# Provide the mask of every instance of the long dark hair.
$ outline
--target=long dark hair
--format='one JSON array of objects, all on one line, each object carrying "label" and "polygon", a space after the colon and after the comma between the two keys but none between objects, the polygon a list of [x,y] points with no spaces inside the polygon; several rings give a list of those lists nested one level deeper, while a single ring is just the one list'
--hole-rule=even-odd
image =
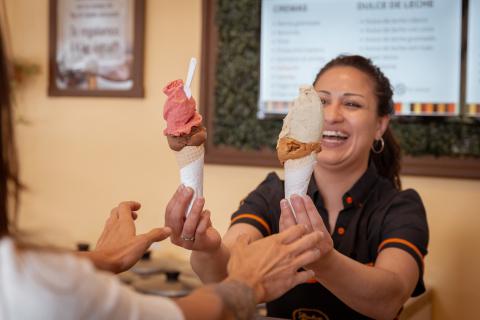
[{"label": "long dark hair", "polygon": [[[346,66],[355,68],[369,76],[375,84],[375,94],[377,98],[378,104],[377,112],[378,116],[392,115],[394,111],[393,104],[393,91],[389,80],[378,67],[374,65],[370,59],[357,55],[340,55],[329,62],[320,70],[315,79],[314,83],[316,83],[320,76],[328,70],[334,67],[341,66]],[[401,182],[399,174],[401,167],[401,156],[400,147],[392,132],[388,127],[383,135],[384,143],[384,150],[380,153],[375,153],[370,150],[370,158],[374,163],[380,175],[390,180],[397,189],[401,190]]]},{"label": "long dark hair", "polygon": [[3,39],[2,31],[0,28],[0,125],[1,137],[0,141],[1,155],[0,184],[0,238],[6,235],[12,234],[17,210],[19,197],[19,193],[21,185],[19,180],[17,156],[14,138],[11,89],[9,62],[6,55]]}]

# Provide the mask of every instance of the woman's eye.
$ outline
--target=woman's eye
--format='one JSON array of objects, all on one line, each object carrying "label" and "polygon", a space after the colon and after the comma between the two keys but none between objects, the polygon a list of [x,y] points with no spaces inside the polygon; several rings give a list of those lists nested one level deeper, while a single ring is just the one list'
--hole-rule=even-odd
[{"label": "woman's eye", "polygon": [[346,104],[345,105],[349,107],[355,108],[359,108],[363,107],[359,104],[355,102],[348,101],[344,103]]},{"label": "woman's eye", "polygon": [[325,98],[321,98],[320,96],[320,100],[323,105],[327,104],[327,100]]}]

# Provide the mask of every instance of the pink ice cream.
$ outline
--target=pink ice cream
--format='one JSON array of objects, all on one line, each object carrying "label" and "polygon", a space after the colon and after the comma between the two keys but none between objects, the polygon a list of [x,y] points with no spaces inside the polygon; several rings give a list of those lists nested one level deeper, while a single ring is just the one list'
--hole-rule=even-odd
[{"label": "pink ice cream", "polygon": [[196,103],[193,97],[187,98],[185,93],[183,80],[179,79],[171,82],[162,90],[168,97],[165,103],[163,116],[167,123],[167,127],[164,131],[164,135],[179,137],[177,136],[188,135],[191,133],[193,127],[201,126],[202,117],[196,110]]}]

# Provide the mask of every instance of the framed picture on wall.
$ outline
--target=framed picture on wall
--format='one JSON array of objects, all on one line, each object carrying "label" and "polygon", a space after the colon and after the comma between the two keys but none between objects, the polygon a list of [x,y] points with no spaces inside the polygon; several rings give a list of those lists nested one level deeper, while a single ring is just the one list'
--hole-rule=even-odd
[{"label": "framed picture on wall", "polygon": [[50,0],[49,53],[49,87],[48,92],[50,96],[92,96],[115,97],[144,97],[143,76],[144,35],[145,0],[97,0],[93,1],[75,0]]}]

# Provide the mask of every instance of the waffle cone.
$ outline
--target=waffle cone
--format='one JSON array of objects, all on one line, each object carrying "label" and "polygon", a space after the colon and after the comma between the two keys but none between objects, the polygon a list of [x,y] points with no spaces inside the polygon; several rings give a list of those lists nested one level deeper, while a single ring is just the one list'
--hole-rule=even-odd
[{"label": "waffle cone", "polygon": [[179,168],[182,168],[204,156],[204,146],[203,144],[199,146],[186,146],[179,151],[176,151],[175,154],[177,162]]}]

